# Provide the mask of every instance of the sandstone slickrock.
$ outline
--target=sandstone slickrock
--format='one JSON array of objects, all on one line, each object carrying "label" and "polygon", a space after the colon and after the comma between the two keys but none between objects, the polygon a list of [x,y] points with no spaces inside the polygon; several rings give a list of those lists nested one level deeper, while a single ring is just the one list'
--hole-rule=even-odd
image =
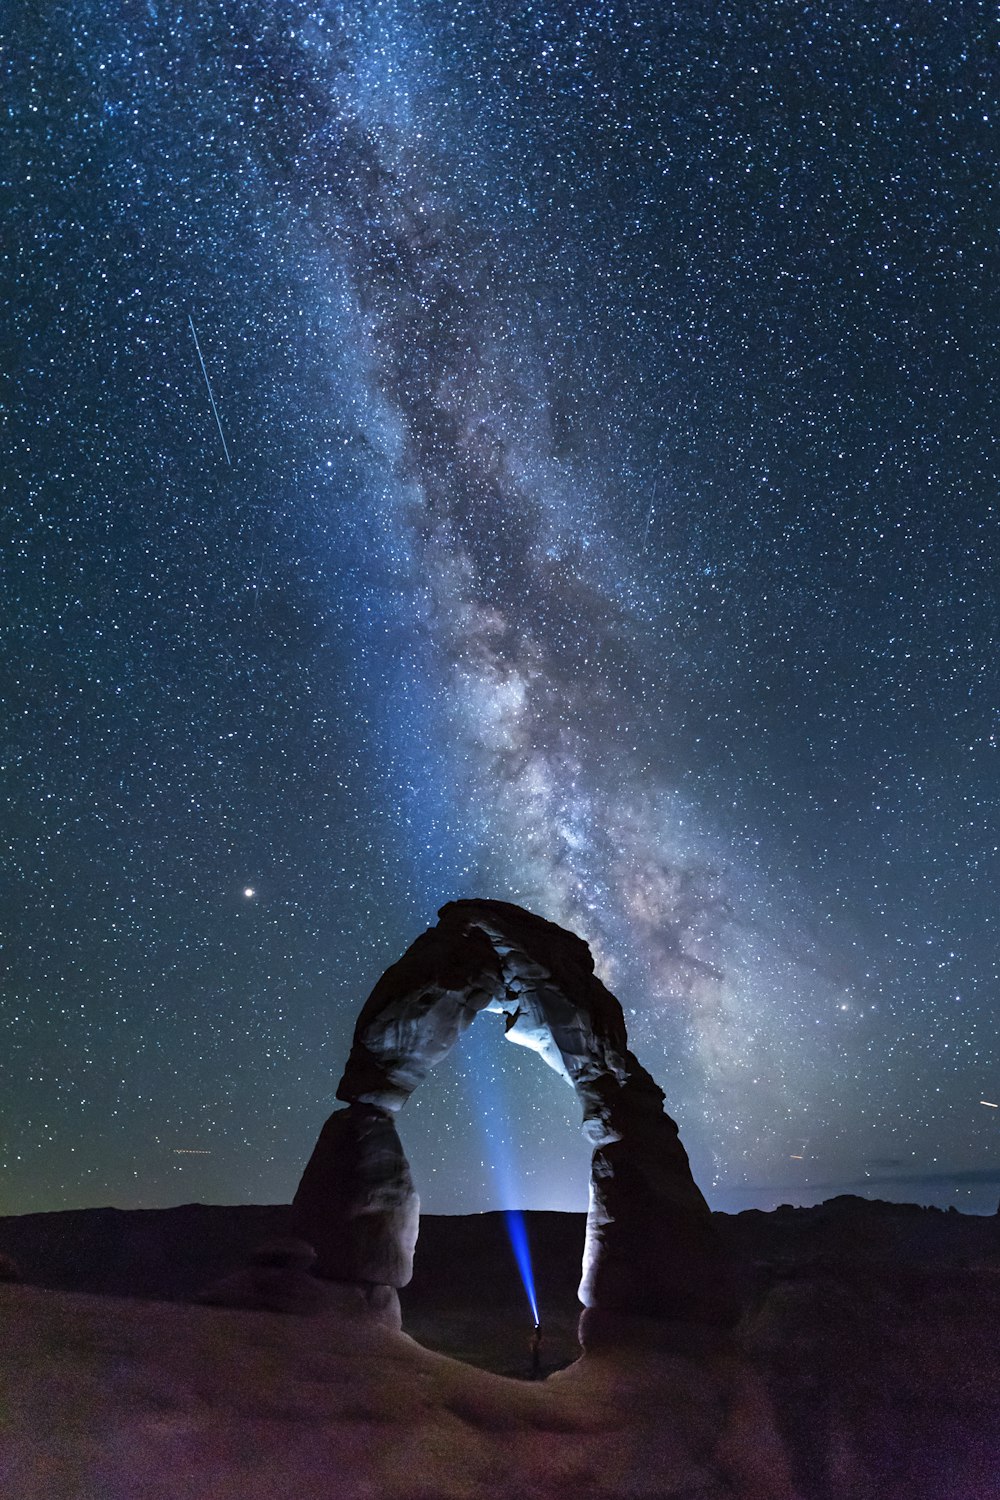
[{"label": "sandstone slickrock", "polygon": [[622,1007],[596,975],[589,947],[578,936],[513,904],[491,900],[461,900],[442,907],[437,926],[424,933],[380,979],[361,1012],[337,1097],[348,1105],[327,1121],[293,1203],[293,1230],[318,1248],[317,1273],[334,1279],[404,1286],[411,1274],[419,1206],[392,1117],[483,1009],[504,1014],[507,1039],[535,1050],[576,1092],[582,1106],[584,1131],[594,1148],[580,1301],[595,1312],[668,1318],[698,1323],[728,1323],[735,1313],[731,1284],[706,1202],[695,1183],[675,1123],[663,1110],[664,1094],[629,1050]]}]

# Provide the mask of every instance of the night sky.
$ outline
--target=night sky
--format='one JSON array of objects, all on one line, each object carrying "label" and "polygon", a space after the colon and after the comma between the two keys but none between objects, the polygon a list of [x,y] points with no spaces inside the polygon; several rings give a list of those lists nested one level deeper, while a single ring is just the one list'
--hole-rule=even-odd
[{"label": "night sky", "polygon": [[[663,1087],[709,1202],[724,1210],[812,1202],[844,1190],[992,1213],[1000,1196],[998,607],[995,409],[997,271],[988,194],[992,90],[986,7],[975,3],[742,3],[220,0],[21,5],[7,77],[5,367],[13,376],[3,498],[4,987],[0,1007],[0,1211],[289,1200],[333,1098],[358,1009],[380,972],[458,895],[512,899],[581,933],[625,1010],[633,1049]],[[486,1015],[401,1115],[401,1131],[427,1211],[585,1206],[588,1154],[573,1093]]]}]

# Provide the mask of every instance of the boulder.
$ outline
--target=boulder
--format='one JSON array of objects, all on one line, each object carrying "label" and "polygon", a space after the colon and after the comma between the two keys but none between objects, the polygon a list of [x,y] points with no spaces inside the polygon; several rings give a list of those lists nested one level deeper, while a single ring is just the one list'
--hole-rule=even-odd
[{"label": "boulder", "polygon": [[195,1300],[203,1304],[299,1314],[313,1314],[324,1310],[324,1286],[308,1273],[316,1258],[315,1248],[303,1241],[290,1238],[268,1240],[251,1252],[250,1264],[219,1279],[199,1294]]},{"label": "boulder", "polygon": [[258,1246],[251,1253],[250,1260],[253,1265],[278,1269],[289,1269],[299,1271],[309,1271],[315,1264],[317,1257],[314,1247],[304,1240],[288,1237],[269,1240]]},{"label": "boulder", "polygon": [[253,1265],[240,1268],[221,1278],[197,1295],[195,1302],[208,1305],[301,1315],[313,1315],[323,1311],[326,1305],[325,1285],[307,1272],[288,1268]]}]

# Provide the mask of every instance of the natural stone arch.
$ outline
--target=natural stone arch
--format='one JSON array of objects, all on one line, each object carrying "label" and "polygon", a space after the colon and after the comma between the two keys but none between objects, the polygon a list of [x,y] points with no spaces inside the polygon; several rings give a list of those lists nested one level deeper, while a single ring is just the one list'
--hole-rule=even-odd
[{"label": "natural stone arch", "polygon": [[583,1130],[594,1146],[580,1299],[586,1309],[706,1323],[729,1322],[732,1302],[715,1243],[710,1211],[694,1180],[675,1122],[663,1111],[663,1093],[629,1050],[622,1007],[596,975],[589,947],[578,936],[514,905],[492,900],[460,900],[441,908],[438,924],[424,933],[379,980],[360,1013],[347,1066],[336,1093],[348,1105],[327,1120],[292,1204],[294,1231],[317,1247],[317,1273],[336,1280],[399,1288],[409,1282],[419,1222],[419,1204],[393,1116],[483,1009],[505,1014],[507,1038],[533,1049],[575,1089],[583,1108]]}]

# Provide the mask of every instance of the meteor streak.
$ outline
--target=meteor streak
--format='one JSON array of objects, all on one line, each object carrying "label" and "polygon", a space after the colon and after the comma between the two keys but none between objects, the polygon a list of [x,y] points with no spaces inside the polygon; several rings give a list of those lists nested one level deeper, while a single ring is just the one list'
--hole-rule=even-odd
[{"label": "meteor streak", "polygon": [[193,337],[201,368],[208,392],[211,405],[219,432],[228,465],[232,467],[232,461],[226,441],[207,370],[192,317],[189,313],[189,324]]},{"label": "meteor streak", "polygon": [[644,556],[648,542],[651,524],[653,519],[658,479],[658,475],[654,480],[649,508],[644,531],[641,551]]}]

